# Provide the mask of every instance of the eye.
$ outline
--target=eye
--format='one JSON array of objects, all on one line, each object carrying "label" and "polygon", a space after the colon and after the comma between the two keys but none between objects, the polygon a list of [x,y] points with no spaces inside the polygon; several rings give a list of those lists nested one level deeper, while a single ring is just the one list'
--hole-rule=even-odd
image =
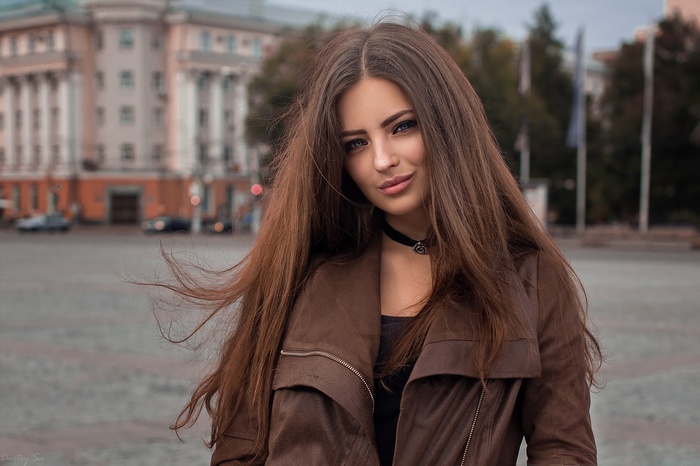
[{"label": "eye", "polygon": [[344,146],[345,151],[349,153],[360,148],[361,147],[368,144],[365,141],[361,139],[354,139],[345,143]]},{"label": "eye", "polygon": [[413,120],[407,120],[399,123],[394,127],[393,132],[394,134],[408,130],[411,128],[415,127],[417,125],[417,121]]}]

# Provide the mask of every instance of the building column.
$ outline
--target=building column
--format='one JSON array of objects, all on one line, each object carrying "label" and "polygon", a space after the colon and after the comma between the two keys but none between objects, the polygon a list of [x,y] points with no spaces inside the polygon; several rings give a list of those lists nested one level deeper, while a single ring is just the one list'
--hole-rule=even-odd
[{"label": "building column", "polygon": [[184,174],[191,174],[195,167],[196,147],[195,135],[197,114],[197,102],[196,73],[191,73],[187,71],[179,71],[176,76],[176,90],[174,110],[175,113],[171,120],[175,122],[173,130],[175,131],[175,151],[173,167],[176,170]]},{"label": "building column", "polygon": [[[63,74],[58,77],[58,97],[59,119],[58,137],[60,166],[67,166],[63,163],[69,161],[70,141],[70,126],[69,124],[71,115],[70,108],[69,77],[67,74]],[[66,165],[70,167],[71,164]]]},{"label": "building column", "polygon": [[76,72],[72,72],[70,78],[70,93],[72,113],[72,120],[69,125],[70,137],[70,147],[73,164],[71,168],[73,173],[78,173],[83,157],[83,138],[82,140],[83,127],[82,75]]},{"label": "building column", "polygon": [[211,79],[210,86],[210,103],[209,107],[210,119],[210,136],[209,134],[210,143],[209,148],[210,158],[214,163],[215,170],[222,167],[222,159],[223,145],[222,137],[223,133],[222,102],[222,76],[219,74],[214,74]]},{"label": "building column", "polygon": [[16,127],[15,124],[16,112],[15,103],[15,83],[10,79],[5,79],[5,85],[6,85],[4,102],[5,128],[5,153],[7,166],[13,168],[17,165],[16,155],[15,132]]},{"label": "building column", "polygon": [[240,168],[240,173],[245,174],[250,174],[248,165],[247,148],[244,135],[245,121],[248,111],[248,105],[247,86],[248,80],[245,74],[240,74],[235,78],[234,99],[234,157],[235,162]]},{"label": "building column", "polygon": [[49,90],[50,84],[48,75],[43,75],[39,81],[40,136],[40,142],[43,159],[41,168],[44,170],[49,170],[51,165],[51,155],[52,153],[50,141],[50,127],[51,123],[50,112],[50,107]]},{"label": "building column", "polygon": [[22,154],[21,167],[28,167],[32,165],[33,161],[33,148],[31,136],[32,124],[33,116],[30,102],[31,82],[27,75],[20,80],[20,106],[22,114],[22,123],[20,135],[20,139],[22,148]]}]

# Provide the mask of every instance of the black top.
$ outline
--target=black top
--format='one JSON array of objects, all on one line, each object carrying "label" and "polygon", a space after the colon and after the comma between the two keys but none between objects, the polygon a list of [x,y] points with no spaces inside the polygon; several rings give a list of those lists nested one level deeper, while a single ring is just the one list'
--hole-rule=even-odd
[{"label": "black top", "polygon": [[396,341],[411,318],[407,317],[387,316],[381,315],[381,332],[379,353],[375,371],[374,391],[375,405],[374,417],[375,435],[381,466],[392,466],[393,460],[397,425],[400,409],[400,403],[403,391],[412,370],[413,364],[408,365],[384,380],[388,390],[382,385],[377,375],[386,361]]}]

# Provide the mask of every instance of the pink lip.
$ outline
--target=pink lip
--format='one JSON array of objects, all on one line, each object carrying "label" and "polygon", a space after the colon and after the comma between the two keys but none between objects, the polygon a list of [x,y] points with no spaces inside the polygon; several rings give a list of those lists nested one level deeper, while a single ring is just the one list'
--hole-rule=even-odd
[{"label": "pink lip", "polygon": [[392,195],[397,194],[401,192],[408,187],[412,180],[415,174],[413,172],[412,174],[396,176],[391,179],[386,181],[379,186],[379,190],[383,193],[388,195]]}]

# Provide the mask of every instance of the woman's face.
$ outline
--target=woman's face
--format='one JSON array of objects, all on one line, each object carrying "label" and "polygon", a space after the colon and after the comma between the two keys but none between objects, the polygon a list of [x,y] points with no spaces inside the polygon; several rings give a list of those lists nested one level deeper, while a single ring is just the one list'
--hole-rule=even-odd
[{"label": "woman's face", "polygon": [[416,116],[411,103],[397,85],[386,79],[367,77],[347,91],[339,100],[338,109],[341,128],[341,143],[345,150],[345,167],[350,176],[368,200],[375,206],[385,212],[387,220],[395,227],[407,234],[423,235],[428,229],[426,202],[429,192],[429,179],[425,164],[426,152]]}]

